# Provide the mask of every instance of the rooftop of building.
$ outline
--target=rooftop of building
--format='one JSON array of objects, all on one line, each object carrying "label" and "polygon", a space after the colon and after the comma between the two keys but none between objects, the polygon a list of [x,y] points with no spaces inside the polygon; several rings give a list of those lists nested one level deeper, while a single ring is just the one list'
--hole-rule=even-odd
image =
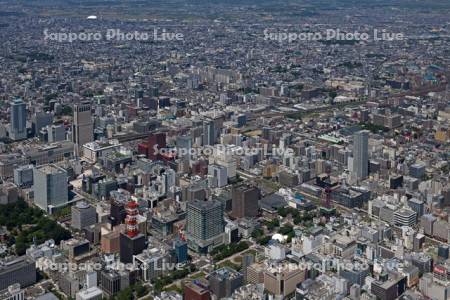
[{"label": "rooftop of building", "polygon": [[44,166],[37,167],[36,170],[37,170],[41,173],[48,175],[55,174],[66,174],[66,171],[63,169],[55,165],[42,165]]},{"label": "rooftop of building", "polygon": [[185,283],[185,287],[190,289],[197,293],[198,294],[204,294],[209,293],[207,282],[203,282],[199,280],[195,280]]},{"label": "rooftop of building", "polygon": [[242,276],[242,274],[235,270],[227,267],[223,267],[225,268],[218,269],[212,272],[212,273],[208,276],[217,278],[221,280],[231,280]]}]

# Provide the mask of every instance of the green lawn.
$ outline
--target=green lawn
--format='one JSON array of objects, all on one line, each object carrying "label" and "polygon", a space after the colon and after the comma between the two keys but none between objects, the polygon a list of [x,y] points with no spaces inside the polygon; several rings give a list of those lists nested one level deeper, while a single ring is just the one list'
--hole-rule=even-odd
[{"label": "green lawn", "polygon": [[197,279],[205,277],[207,275],[202,271],[200,272],[199,272],[188,278],[194,279]]},{"label": "green lawn", "polygon": [[234,263],[229,260],[227,260],[219,264],[218,265],[219,268],[228,267],[234,269],[238,271],[241,269],[241,265],[239,263],[239,265]]}]

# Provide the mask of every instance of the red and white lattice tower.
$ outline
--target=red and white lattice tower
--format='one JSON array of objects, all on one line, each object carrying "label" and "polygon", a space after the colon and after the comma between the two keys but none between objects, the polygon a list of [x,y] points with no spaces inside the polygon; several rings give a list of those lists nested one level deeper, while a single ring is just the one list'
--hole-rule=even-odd
[{"label": "red and white lattice tower", "polygon": [[138,206],[137,202],[133,201],[129,201],[126,206],[126,210],[127,214],[125,221],[127,230],[127,235],[132,238],[133,237],[137,236],[139,232],[138,229],[137,220],[138,210]]}]

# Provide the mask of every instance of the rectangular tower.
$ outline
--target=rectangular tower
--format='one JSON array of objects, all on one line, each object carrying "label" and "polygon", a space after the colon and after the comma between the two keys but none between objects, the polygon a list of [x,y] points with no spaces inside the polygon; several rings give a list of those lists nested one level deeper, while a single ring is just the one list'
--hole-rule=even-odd
[{"label": "rectangular tower", "polygon": [[208,201],[194,200],[187,203],[187,232],[188,246],[192,249],[198,252],[207,252],[216,246],[223,243],[224,223],[224,219],[223,214],[224,210],[222,202],[216,201]]},{"label": "rectangular tower", "polygon": [[92,122],[91,104],[89,102],[85,102],[74,105],[74,115],[72,133],[72,141],[80,147],[85,144],[94,140],[93,133],[94,129],[93,120]]},{"label": "rectangular tower", "polygon": [[355,179],[359,180],[363,180],[368,177],[368,165],[369,161],[368,148],[368,143],[369,131],[365,130],[357,132],[353,135],[353,175]]},{"label": "rectangular tower", "polygon": [[33,187],[34,193],[34,201],[37,206],[46,211],[49,211],[49,209],[66,205],[68,201],[68,186],[67,182],[68,178],[67,172],[63,169],[54,165],[44,165],[34,169],[33,176],[34,183]]},{"label": "rectangular tower", "polygon": [[9,135],[12,140],[19,140],[27,138],[26,121],[27,113],[26,108],[26,104],[19,98],[14,100],[10,102],[11,107],[10,112],[10,130]]}]

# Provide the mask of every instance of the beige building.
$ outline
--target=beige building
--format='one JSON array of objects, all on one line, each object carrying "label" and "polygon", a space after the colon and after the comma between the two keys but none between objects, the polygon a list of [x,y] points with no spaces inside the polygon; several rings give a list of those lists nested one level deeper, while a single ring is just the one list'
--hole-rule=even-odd
[{"label": "beige building", "polygon": [[296,286],[300,283],[305,280],[305,270],[303,270],[294,264],[287,264],[283,265],[271,266],[265,270],[264,275],[264,285],[266,290],[271,294],[275,296],[287,296],[295,292]]},{"label": "beige building", "polygon": [[72,131],[72,141],[79,147],[94,140],[94,126],[92,118],[91,105],[89,102],[82,102],[84,103],[75,104],[73,108],[74,112]]},{"label": "beige building", "polygon": [[95,164],[98,160],[102,160],[108,155],[113,153],[117,151],[121,148],[121,144],[116,140],[112,140],[105,142],[99,142],[97,141],[85,143],[82,147],[83,151],[83,159]]},{"label": "beige building", "polygon": [[101,251],[104,253],[110,254],[115,253],[119,253],[120,247],[120,233],[125,231],[126,229],[126,225],[124,224],[120,224],[120,225],[113,228],[102,227],[101,234]]},{"label": "beige building", "polygon": [[247,267],[247,283],[257,284],[264,283],[264,272],[266,269],[266,265],[262,263],[254,263]]}]

